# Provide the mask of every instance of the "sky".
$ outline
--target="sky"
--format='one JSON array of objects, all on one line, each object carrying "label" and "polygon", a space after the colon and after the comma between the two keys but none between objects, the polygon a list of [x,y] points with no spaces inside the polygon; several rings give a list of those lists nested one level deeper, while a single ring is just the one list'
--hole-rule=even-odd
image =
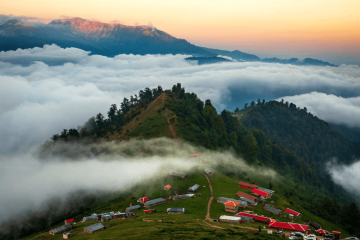
[{"label": "sky", "polygon": [[301,58],[310,57],[332,62],[336,64],[360,64],[360,32],[358,27],[360,23],[360,0],[305,0],[301,1],[287,0],[255,0],[251,1],[233,0],[216,1],[212,0],[197,0],[169,1],[161,0],[147,1],[143,0],[129,1],[106,0],[102,1],[88,0],[65,0],[61,1],[49,0],[2,0],[0,4],[0,14],[33,17],[46,22],[63,17],[76,17],[110,23],[114,21],[129,25],[146,25],[150,23],[156,27],[178,38],[186,39],[193,44],[229,50],[239,50],[259,55],[261,57],[280,57],[284,58],[295,57]]}]

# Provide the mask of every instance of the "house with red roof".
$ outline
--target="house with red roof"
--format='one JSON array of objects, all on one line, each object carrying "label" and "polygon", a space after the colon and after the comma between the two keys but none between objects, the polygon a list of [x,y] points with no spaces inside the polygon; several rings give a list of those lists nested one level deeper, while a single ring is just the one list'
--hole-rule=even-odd
[{"label": "house with red roof", "polygon": [[232,201],[228,201],[224,203],[226,213],[227,212],[236,213],[238,212],[238,208],[240,205],[240,203],[238,202]]},{"label": "house with red roof", "polygon": [[257,202],[257,197],[255,197],[251,195],[244,193],[240,191],[238,193],[237,191],[237,196],[240,197],[241,197],[251,200],[255,202]]},{"label": "house with red roof", "polygon": [[271,222],[270,221],[269,226],[273,228],[285,230],[290,231],[295,231],[306,232],[306,230],[310,227],[307,225],[305,225],[293,223],[287,222],[289,223],[281,222]]},{"label": "house with red roof", "polygon": [[239,187],[251,189],[256,189],[259,187],[256,185],[243,182],[239,182]]},{"label": "house with red roof", "polygon": [[271,219],[263,216],[259,216],[254,214],[251,214],[243,212],[238,212],[240,213],[235,214],[239,216],[244,216],[253,218],[256,221],[266,223],[271,221]]},{"label": "house with red roof", "polygon": [[75,222],[73,218],[71,219],[65,220],[65,223],[63,224],[65,224],[69,223],[73,225]]},{"label": "house with red roof", "polygon": [[140,203],[143,204],[150,199],[146,198],[148,197],[144,197],[139,199],[136,201]]},{"label": "house with red roof", "polygon": [[300,218],[301,217],[301,213],[300,213],[288,208],[287,208],[284,210],[290,214],[294,215],[296,217]]},{"label": "house with red roof", "polygon": [[150,209],[146,210],[143,210],[144,214],[147,214],[156,213],[156,209]]},{"label": "house with red roof", "polygon": [[267,192],[256,189],[252,189],[252,193],[257,196],[267,198],[265,199],[269,199],[271,198],[271,194],[270,194]]}]

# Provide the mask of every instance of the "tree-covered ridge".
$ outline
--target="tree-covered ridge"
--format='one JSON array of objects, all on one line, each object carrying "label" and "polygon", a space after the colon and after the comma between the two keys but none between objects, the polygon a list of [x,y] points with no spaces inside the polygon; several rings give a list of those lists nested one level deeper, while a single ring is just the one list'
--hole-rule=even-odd
[{"label": "tree-covered ridge", "polygon": [[[266,136],[270,137],[277,145],[291,150],[298,156],[302,157],[306,163],[309,163],[313,169],[318,169],[322,168],[324,163],[334,157],[338,158],[341,163],[351,163],[354,152],[354,144],[334,129],[326,122],[309,113],[306,108],[303,109],[297,108],[294,103],[271,101],[264,104],[259,104],[242,110],[236,113],[236,115],[247,129],[255,128],[264,132]],[[286,163],[291,165],[291,160]]]}]

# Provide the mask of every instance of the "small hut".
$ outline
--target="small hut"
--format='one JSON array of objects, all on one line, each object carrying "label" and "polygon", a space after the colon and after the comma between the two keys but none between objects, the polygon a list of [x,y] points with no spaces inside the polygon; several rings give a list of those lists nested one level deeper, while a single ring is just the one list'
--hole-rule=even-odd
[{"label": "small hut", "polygon": [[71,233],[70,232],[66,232],[64,233],[63,234],[63,239],[69,239],[71,237]]},{"label": "small hut", "polygon": [[67,223],[67,224],[61,226],[50,230],[49,233],[50,235],[54,235],[63,233],[68,231],[72,229],[72,225],[71,223]]},{"label": "small hut", "polygon": [[198,190],[200,187],[200,185],[198,184],[193,185],[195,186],[189,187],[188,192],[193,193],[197,191],[198,191]]},{"label": "small hut", "polygon": [[240,197],[240,200],[247,202],[247,204],[252,206],[256,206],[258,204],[256,202],[246,198],[242,197]]},{"label": "small hut", "polygon": [[280,215],[281,211],[282,210],[273,207],[269,205],[265,205],[264,210],[272,213],[276,215]]},{"label": "small hut", "polygon": [[101,222],[106,222],[111,221],[112,217],[111,215],[102,215],[101,218]]},{"label": "small hut", "polygon": [[169,185],[164,186],[163,190],[164,189],[166,191],[170,190],[171,186],[172,185],[167,184]]},{"label": "small hut", "polygon": [[124,219],[126,217],[126,213],[124,212],[125,213],[118,212],[114,214],[113,218],[116,219]]},{"label": "small hut", "polygon": [[255,197],[251,195],[244,193],[240,191],[239,191],[236,193],[239,198],[244,197],[242,198],[246,198],[255,202],[257,202],[257,197]]},{"label": "small hut", "polygon": [[226,212],[237,213],[238,211],[238,207],[239,203],[238,202],[228,201],[224,203],[225,209]]},{"label": "small hut", "polygon": [[272,195],[274,195],[275,191],[270,189],[267,189],[262,187],[258,187],[258,189],[262,191],[267,192]]},{"label": "small hut", "polygon": [[259,187],[257,185],[243,182],[239,182],[239,187],[243,188],[252,189],[256,189]]},{"label": "small hut", "polygon": [[139,204],[143,204],[150,199],[146,198],[148,197],[144,197],[137,200],[137,202],[141,203]]},{"label": "small hut", "polygon": [[267,198],[265,199],[269,199],[271,198],[271,194],[270,194],[267,192],[256,189],[252,189],[252,193],[257,196]]},{"label": "small hut", "polygon": [[105,228],[101,223],[97,223],[95,224],[84,228],[84,232],[87,233],[93,233],[97,231],[103,230]]},{"label": "small hut", "polygon": [[172,196],[172,198],[174,201],[187,199],[192,198],[196,195],[192,194],[185,194],[183,195],[176,195]]},{"label": "small hut", "polygon": [[150,209],[146,210],[143,210],[144,214],[149,214],[156,213],[156,209]]},{"label": "small hut", "polygon": [[242,217],[238,216],[233,216],[223,215],[221,216],[220,216],[219,220],[220,222],[235,223],[242,224]]},{"label": "small hut", "polygon": [[322,228],[321,225],[318,224],[318,223],[311,221],[307,224],[310,226],[316,229],[317,230]]},{"label": "small hut", "polygon": [[205,173],[209,176],[213,176],[213,172],[211,170],[207,169],[206,168]]},{"label": "small hut", "polygon": [[185,208],[168,208],[167,211],[168,214],[184,214],[185,212]]},{"label": "small hut", "polygon": [[125,214],[125,218],[135,218],[136,216],[136,214],[132,212],[126,212]]},{"label": "small hut", "polygon": [[301,213],[300,213],[288,208],[286,208],[285,211],[288,212],[288,213],[293,215],[298,218],[301,218]]},{"label": "small hut", "polygon": [[126,212],[130,212],[135,211],[140,209],[142,207],[140,205],[136,205],[134,206],[128,207],[126,208]]},{"label": "small hut", "polygon": [[65,224],[69,223],[73,225],[75,221],[74,221],[73,217],[72,219],[68,219],[64,221],[64,225]]},{"label": "small hut", "polygon": [[83,222],[91,221],[92,220],[96,220],[98,215],[97,214],[95,215],[87,216],[83,218]]},{"label": "small hut", "polygon": [[166,203],[166,199],[162,198],[158,198],[156,199],[150,200],[145,203],[144,206],[145,207],[147,208],[150,207],[158,205],[165,203]]},{"label": "small hut", "polygon": [[[241,216],[241,220],[244,222],[254,223],[252,222],[254,222],[254,218],[245,216]],[[234,216],[238,216],[237,217],[239,216],[235,214]]]}]

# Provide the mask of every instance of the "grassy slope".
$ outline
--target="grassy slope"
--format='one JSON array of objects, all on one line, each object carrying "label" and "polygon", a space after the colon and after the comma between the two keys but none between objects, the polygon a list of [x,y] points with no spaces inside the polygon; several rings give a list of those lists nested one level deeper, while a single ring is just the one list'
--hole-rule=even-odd
[{"label": "grassy slope", "polygon": [[[93,234],[77,235],[83,231],[83,228],[97,222],[95,220],[90,222],[77,224],[72,231],[73,239],[120,239],[135,239],[139,238],[152,239],[179,239],[183,238],[210,239],[214,239],[224,237],[232,239],[241,237],[241,239],[272,239],[267,234],[257,235],[253,235],[257,230],[258,226],[268,226],[260,223],[245,223],[241,225],[225,223],[210,223],[223,229],[215,228],[204,223],[206,212],[207,204],[210,197],[210,191],[206,178],[199,172],[189,174],[190,178],[187,180],[171,176],[155,180],[150,183],[144,183],[143,185],[134,187],[130,194],[124,200],[110,203],[102,207],[89,211],[89,215],[93,212],[99,213],[111,211],[124,211],[124,207],[127,206],[136,199],[142,197],[144,194],[150,198],[165,197],[174,194],[175,190],[185,193],[189,187],[197,183],[201,185],[200,191],[196,192],[202,195],[196,198],[170,202],[160,205],[154,207],[158,212],[154,214],[144,216],[143,209],[134,212],[139,216],[135,219],[117,220],[105,223],[103,225],[110,225],[110,228],[104,230]],[[214,194],[214,198],[211,208],[211,218],[217,218],[222,215],[233,215],[224,211],[224,205],[216,202],[217,197],[231,197],[236,198],[236,192],[240,190],[244,192],[251,193],[248,189],[239,188],[237,184],[239,180],[215,173],[210,179],[212,183]],[[275,203],[275,206],[282,209],[289,207],[302,213],[303,217],[294,221],[300,223],[306,223],[310,220],[317,222],[329,231],[336,230],[346,232],[333,224],[314,216],[299,205],[295,204],[292,206],[278,191],[272,199]],[[291,220],[285,217],[279,217],[263,210],[262,205],[257,205],[253,210],[258,214],[278,219],[286,222]],[[165,212],[168,207],[184,207],[187,213],[183,215],[170,215]],[[39,239],[49,232],[43,232],[33,236],[29,239]],[[172,185],[171,191],[165,191],[160,188],[166,184]],[[60,235],[55,236],[49,236],[45,239],[61,239]],[[84,216],[77,216],[74,220],[79,221]],[[149,222],[143,221],[143,218],[150,221]],[[163,222],[158,222],[159,219],[163,219]],[[125,206],[120,209],[120,205]],[[343,237],[348,235],[343,233]]]},{"label": "grassy slope", "polygon": [[146,109],[139,109],[139,107],[136,107],[129,112],[128,115],[135,111],[140,111],[140,114],[138,115],[128,123],[124,126],[120,132],[116,131],[114,133],[110,133],[105,137],[110,140],[127,140],[133,137],[148,138],[165,137],[172,138],[176,138],[175,131],[176,133],[175,125],[176,121],[176,117],[174,113],[166,108],[164,104],[171,104],[175,99],[175,95],[164,92],[146,107]]}]

